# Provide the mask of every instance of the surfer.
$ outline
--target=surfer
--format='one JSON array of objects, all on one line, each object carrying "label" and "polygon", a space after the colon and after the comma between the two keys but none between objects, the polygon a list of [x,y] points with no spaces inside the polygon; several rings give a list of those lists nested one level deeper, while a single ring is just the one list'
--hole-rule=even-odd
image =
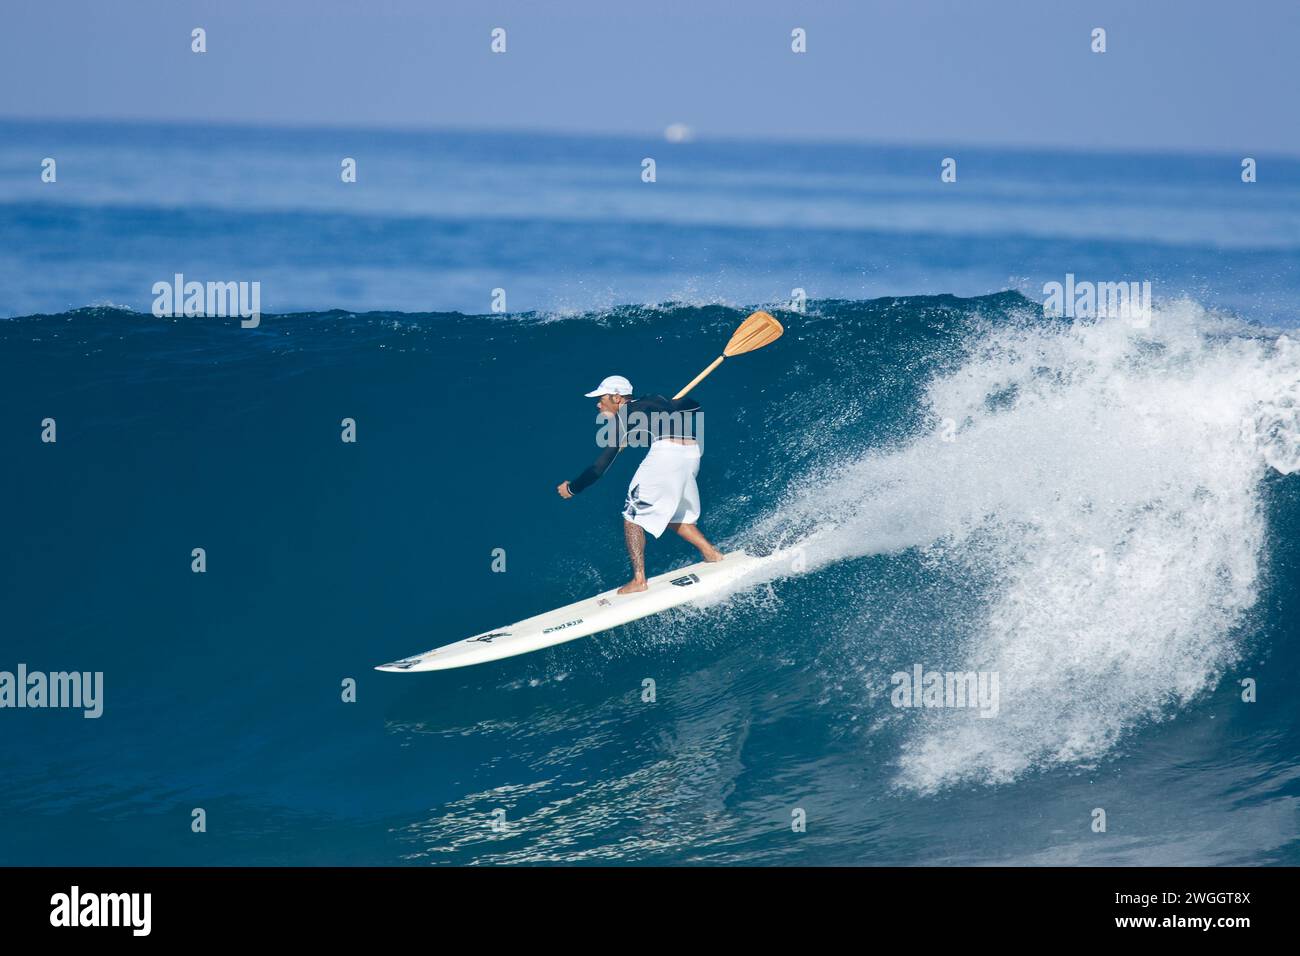
[{"label": "surfer", "polygon": [[706,562],[722,561],[723,555],[702,534],[696,524],[700,514],[699,492],[696,482],[702,451],[690,425],[691,417],[700,411],[700,404],[692,399],[668,399],[658,394],[634,398],[631,384],[625,376],[609,376],[585,396],[599,398],[597,409],[613,424],[613,438],[592,465],[575,478],[561,483],[556,490],[563,499],[570,499],[600,478],[632,436],[650,440],[649,452],[632,477],[623,513],[625,541],[634,577],[617,591],[624,594],[647,590],[644,555],[646,530],[657,538],[669,527],[699,550]]}]

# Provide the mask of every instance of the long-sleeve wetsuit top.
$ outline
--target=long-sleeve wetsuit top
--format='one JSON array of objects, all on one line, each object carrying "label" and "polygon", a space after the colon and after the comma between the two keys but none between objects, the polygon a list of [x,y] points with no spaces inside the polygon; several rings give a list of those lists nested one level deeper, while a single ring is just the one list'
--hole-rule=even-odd
[{"label": "long-sleeve wetsuit top", "polygon": [[[698,431],[692,419],[701,409],[700,403],[691,398],[668,399],[661,395],[651,395],[633,399],[623,405],[626,415],[620,414],[614,423],[617,441],[603,450],[594,463],[569,482],[569,490],[576,495],[601,477],[620,452],[629,442],[630,431],[633,444],[644,443],[638,439],[685,438],[697,438]],[[650,436],[640,434],[648,429]]]}]

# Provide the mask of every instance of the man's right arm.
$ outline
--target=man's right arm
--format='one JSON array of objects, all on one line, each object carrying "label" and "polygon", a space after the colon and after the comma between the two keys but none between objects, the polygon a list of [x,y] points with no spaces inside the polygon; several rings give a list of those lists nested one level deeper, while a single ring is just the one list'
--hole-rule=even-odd
[{"label": "man's right arm", "polygon": [[577,477],[568,481],[569,489],[573,494],[579,493],[600,478],[608,468],[621,449],[618,445],[605,448],[595,462],[587,468]]}]

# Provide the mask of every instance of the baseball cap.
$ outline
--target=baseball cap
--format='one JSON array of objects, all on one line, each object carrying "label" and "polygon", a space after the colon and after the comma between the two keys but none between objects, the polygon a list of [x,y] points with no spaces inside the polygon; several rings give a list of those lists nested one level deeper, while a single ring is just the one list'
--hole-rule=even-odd
[{"label": "baseball cap", "polygon": [[595,390],[585,393],[585,397],[598,397],[609,394],[624,396],[631,396],[634,391],[629,380],[625,377],[618,375],[611,375],[602,380]]}]

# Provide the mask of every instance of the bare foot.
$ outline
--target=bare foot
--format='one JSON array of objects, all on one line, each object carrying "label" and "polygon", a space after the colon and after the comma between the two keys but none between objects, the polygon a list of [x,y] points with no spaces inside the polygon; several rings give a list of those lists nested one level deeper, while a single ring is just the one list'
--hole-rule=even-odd
[{"label": "bare foot", "polygon": [[[697,548],[706,562],[714,563],[724,560],[724,555],[709,542],[695,524],[683,523],[669,523],[668,527],[672,529],[684,539]],[[637,567],[634,563],[634,572]]]},{"label": "bare foot", "polygon": [[625,594],[647,591],[648,586],[645,578],[634,578],[634,579],[618,589],[616,593]]}]

